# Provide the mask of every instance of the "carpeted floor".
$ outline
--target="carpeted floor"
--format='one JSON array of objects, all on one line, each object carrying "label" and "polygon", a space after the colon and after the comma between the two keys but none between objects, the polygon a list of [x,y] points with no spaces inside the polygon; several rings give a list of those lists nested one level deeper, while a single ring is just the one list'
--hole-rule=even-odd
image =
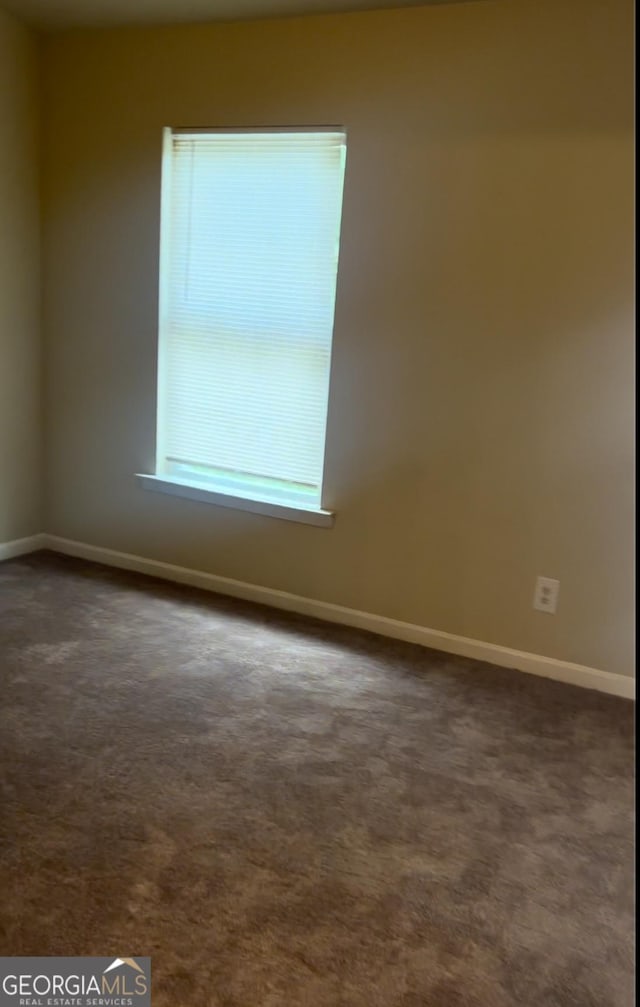
[{"label": "carpeted floor", "polygon": [[124,573],[43,553],[0,565],[0,955],[152,955],[154,1007],[622,1007],[632,1004],[632,763],[633,707],[624,701]]}]

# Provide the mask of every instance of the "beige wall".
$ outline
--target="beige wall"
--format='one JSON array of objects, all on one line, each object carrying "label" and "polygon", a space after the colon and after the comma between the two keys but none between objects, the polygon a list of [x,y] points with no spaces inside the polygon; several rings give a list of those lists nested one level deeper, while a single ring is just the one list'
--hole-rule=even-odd
[{"label": "beige wall", "polygon": [[[52,36],[46,45],[45,209],[49,480],[49,532],[618,673],[632,674],[632,3],[626,0],[491,0],[481,3],[233,25],[81,32]],[[338,511],[334,530],[319,529],[145,492],[132,477],[153,467],[161,127],[167,125],[230,125],[345,123],[348,130],[348,155],[327,453],[326,503]],[[537,574],[561,579],[560,607],[556,618],[532,611],[532,591]]]},{"label": "beige wall", "polygon": [[14,19],[0,10],[0,544],[41,532],[41,484],[42,466],[41,439],[39,217],[37,167],[37,96],[38,84],[36,43],[34,37]]}]

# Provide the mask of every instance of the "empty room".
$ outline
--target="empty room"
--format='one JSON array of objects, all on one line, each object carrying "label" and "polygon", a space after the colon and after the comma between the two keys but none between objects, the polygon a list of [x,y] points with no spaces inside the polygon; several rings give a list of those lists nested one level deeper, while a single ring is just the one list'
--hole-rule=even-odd
[{"label": "empty room", "polygon": [[0,1007],[629,1007],[634,1001],[634,4],[627,0],[156,0],[0,0]]}]

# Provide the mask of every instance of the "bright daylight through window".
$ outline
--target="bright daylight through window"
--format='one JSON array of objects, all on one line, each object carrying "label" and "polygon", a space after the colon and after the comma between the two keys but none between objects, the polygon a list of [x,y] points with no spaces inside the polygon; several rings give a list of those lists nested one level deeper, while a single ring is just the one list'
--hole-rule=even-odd
[{"label": "bright daylight through window", "polygon": [[345,133],[334,129],[190,132],[166,130],[163,166],[157,450],[156,478],[231,496],[311,511],[321,510],[321,502],[331,350],[346,147]]}]

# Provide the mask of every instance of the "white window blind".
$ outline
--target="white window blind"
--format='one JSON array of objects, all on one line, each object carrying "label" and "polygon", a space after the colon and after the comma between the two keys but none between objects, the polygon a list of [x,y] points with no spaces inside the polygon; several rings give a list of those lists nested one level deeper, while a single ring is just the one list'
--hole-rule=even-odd
[{"label": "white window blind", "polygon": [[320,508],[346,139],[343,132],[317,129],[312,131],[228,132],[166,132],[163,176],[157,474],[213,487],[221,492]]}]

